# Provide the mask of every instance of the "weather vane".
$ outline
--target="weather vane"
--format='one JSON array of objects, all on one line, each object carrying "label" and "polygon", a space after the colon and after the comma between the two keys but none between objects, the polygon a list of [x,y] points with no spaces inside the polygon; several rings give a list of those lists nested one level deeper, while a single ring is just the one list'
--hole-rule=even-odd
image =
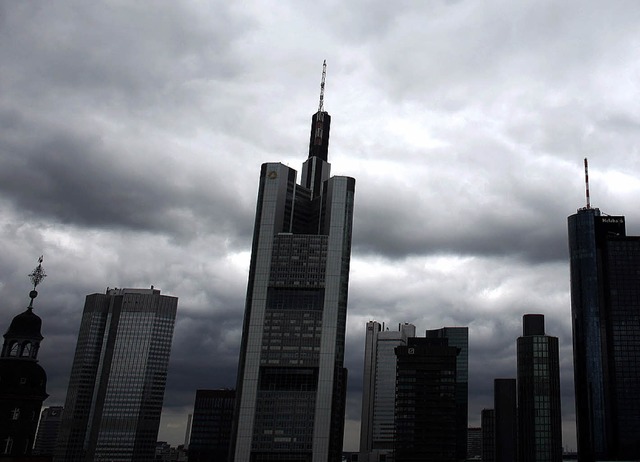
[{"label": "weather vane", "polygon": [[43,256],[38,259],[38,266],[28,275],[33,285],[33,289],[29,295],[31,299],[29,306],[30,309],[33,308],[33,299],[37,298],[38,292],[37,294],[36,288],[44,279],[47,276],[42,266]]}]

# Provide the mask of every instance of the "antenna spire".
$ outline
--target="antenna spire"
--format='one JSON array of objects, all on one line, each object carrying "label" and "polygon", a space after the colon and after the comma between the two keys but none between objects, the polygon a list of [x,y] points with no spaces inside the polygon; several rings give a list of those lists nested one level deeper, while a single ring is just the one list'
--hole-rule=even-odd
[{"label": "antenna spire", "polygon": [[326,60],[323,61],[323,65],[322,78],[320,88],[320,92],[319,107],[318,112],[323,112],[324,110],[323,101],[324,103],[324,93],[326,74]]},{"label": "antenna spire", "polygon": [[586,205],[586,209],[590,209],[591,208],[590,203],[589,180],[588,173],[588,162],[587,158],[584,159],[585,175],[586,199],[587,203]]}]

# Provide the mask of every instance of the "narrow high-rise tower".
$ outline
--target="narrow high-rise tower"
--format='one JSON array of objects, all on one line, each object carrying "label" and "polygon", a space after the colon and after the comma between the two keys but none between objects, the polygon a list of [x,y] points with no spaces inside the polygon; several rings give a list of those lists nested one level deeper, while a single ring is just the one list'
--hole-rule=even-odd
[{"label": "narrow high-rise tower", "polygon": [[422,338],[414,337],[408,339],[406,346],[398,346],[395,350],[397,358],[396,375],[395,426],[395,442],[394,461],[401,462],[435,461],[442,462],[457,462],[456,375],[456,358],[460,352],[459,348],[448,345],[448,338]]},{"label": "narrow high-rise tower", "polygon": [[460,351],[456,359],[456,458],[460,461],[465,461],[467,457],[468,406],[468,359],[469,355],[468,338],[468,327],[464,326],[456,327],[445,327],[438,329],[430,329],[426,331],[426,338],[447,338],[449,346],[457,347]]},{"label": "narrow high-rise tower", "polygon": [[349,177],[330,177],[330,165],[327,160],[331,117],[323,109],[324,67],[319,111],[313,115],[308,158],[302,168],[302,185],[296,182],[296,171],[280,163],[264,163],[261,168],[237,384],[237,401],[231,452],[236,462],[281,461],[337,461],[341,460],[346,382],[346,370],[343,366],[345,329],[355,180]]},{"label": "narrow high-rise tower", "polygon": [[517,386],[519,437],[518,445],[519,462],[562,462],[562,439],[560,394],[558,338],[545,335],[544,314],[526,314],[523,318],[523,335],[517,339]]},{"label": "narrow high-rise tower", "polygon": [[406,323],[399,324],[397,331],[384,330],[384,325],[374,321],[368,321],[366,326],[361,426],[360,443],[360,453],[359,462],[378,462],[382,460],[391,461],[393,455],[395,436],[396,359],[395,348],[399,346],[406,346],[408,338],[415,337],[415,325]]},{"label": "narrow high-rise tower", "polygon": [[640,314],[640,236],[626,236],[624,217],[601,214],[599,209],[591,207],[589,203],[568,218],[573,334],[574,372],[578,450],[579,461],[590,462],[597,460],[640,460],[640,454]]},{"label": "narrow high-rise tower", "polygon": [[55,457],[58,462],[78,462],[108,460],[115,462],[143,462],[155,460],[155,448],[161,415],[178,298],[160,295],[160,289],[107,289],[106,293],[87,295],[73,363]]}]

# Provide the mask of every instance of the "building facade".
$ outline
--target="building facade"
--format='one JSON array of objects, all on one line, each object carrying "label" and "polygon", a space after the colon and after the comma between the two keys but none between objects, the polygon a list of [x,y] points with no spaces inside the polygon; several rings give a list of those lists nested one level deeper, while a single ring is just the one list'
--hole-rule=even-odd
[{"label": "building facade", "polygon": [[406,346],[399,346],[395,349],[397,358],[395,420],[396,428],[394,457],[396,462],[409,462],[428,461],[451,462],[457,461],[456,376],[456,358],[460,351],[458,347],[448,346],[448,340],[443,338],[415,338],[409,338]]},{"label": "building facade", "polygon": [[568,218],[571,285],[571,300],[573,331],[574,373],[578,453],[581,461],[590,462],[596,460],[636,460],[640,459],[640,348],[640,285],[637,278],[640,273],[640,236],[626,236],[624,216],[602,215],[599,209],[587,206]]},{"label": "building facade", "polygon": [[322,109],[322,97],[319,111],[313,115],[308,158],[303,166],[301,184],[297,184],[297,172],[281,163],[265,163],[261,168],[238,374],[236,414],[232,439],[232,450],[235,462],[282,461],[337,461],[341,459],[347,372],[343,365],[355,179],[348,177],[330,177],[330,165],[327,160],[331,117]]},{"label": "building facade", "polygon": [[197,390],[195,399],[190,439],[188,447],[188,462],[226,462],[228,458],[235,402],[235,390],[225,389],[217,390]]},{"label": "building facade", "polygon": [[482,453],[481,460],[484,462],[495,462],[495,409],[483,409],[481,412],[482,444]]},{"label": "building facade", "polygon": [[482,427],[469,427],[467,433],[467,460],[482,460]]},{"label": "building facade", "polygon": [[562,441],[558,338],[545,335],[544,316],[540,314],[528,314],[523,316],[523,335],[517,339],[517,370],[519,439],[518,444],[520,462],[562,462]]},{"label": "building facade", "polygon": [[462,461],[466,460],[467,456],[468,407],[468,358],[469,354],[468,341],[468,327],[445,327],[438,329],[426,330],[426,338],[447,338],[449,346],[457,347],[460,351],[456,359],[456,420],[457,460]]},{"label": "building facade", "polygon": [[174,297],[161,295],[160,290],[152,289],[107,289],[106,293],[88,295],[86,299],[70,378],[55,460],[62,462],[83,462],[89,460],[107,460],[115,462],[141,462],[154,460],[155,449],[162,407],[178,299]]},{"label": "building facade", "polygon": [[496,378],[494,382],[494,458],[495,462],[512,462],[517,460],[518,454],[518,425],[517,402],[517,384],[516,379],[510,378]]},{"label": "building facade", "polygon": [[62,416],[64,408],[61,406],[52,406],[44,409],[42,411],[35,441],[33,452],[34,455],[49,456],[53,456],[62,419]]},{"label": "building facade", "polygon": [[407,344],[407,339],[415,336],[415,326],[407,323],[399,324],[397,331],[390,331],[376,321],[368,321],[366,326],[364,368],[359,462],[392,462],[395,436],[396,357],[395,348]]}]

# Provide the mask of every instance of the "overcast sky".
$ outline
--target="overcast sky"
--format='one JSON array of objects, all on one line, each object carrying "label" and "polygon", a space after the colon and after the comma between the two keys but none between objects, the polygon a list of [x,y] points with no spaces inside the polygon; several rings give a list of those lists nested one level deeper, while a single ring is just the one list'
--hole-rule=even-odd
[{"label": "overcast sky", "polygon": [[470,330],[470,425],[479,425],[480,409],[492,407],[493,378],[515,376],[515,343],[524,313],[545,313],[548,334],[560,337],[565,447],[575,448],[570,311],[566,217],[584,205],[583,157],[589,157],[592,204],[608,214],[626,214],[628,234],[640,234],[640,104],[640,5],[635,1],[363,1],[153,1],[0,1],[0,322],[5,325],[28,304],[28,277],[42,253],[47,274],[35,306],[44,323],[40,361],[49,376],[47,405],[63,405],[85,295],[114,287],[150,287],[180,298],[160,438],[180,444],[197,388],[234,387],[260,164],[277,160],[299,170],[307,154],[311,115],[317,110],[322,62],[327,59],[325,109],[333,116],[329,156],[333,173],[357,178],[346,356],[349,380],[345,450],[358,450],[365,321],[413,322],[421,334],[428,328],[465,324]]}]

